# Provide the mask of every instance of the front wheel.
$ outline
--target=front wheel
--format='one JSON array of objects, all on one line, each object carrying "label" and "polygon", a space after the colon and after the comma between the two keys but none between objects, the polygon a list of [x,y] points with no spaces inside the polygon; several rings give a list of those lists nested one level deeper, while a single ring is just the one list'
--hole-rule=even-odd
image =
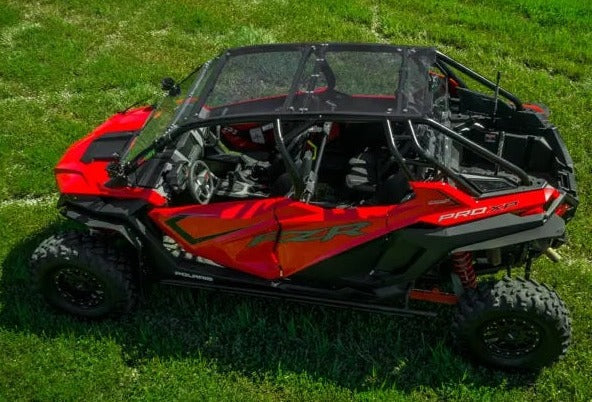
[{"label": "front wheel", "polygon": [[61,310],[74,315],[90,318],[102,318],[108,316],[117,316],[129,311],[134,303],[136,295],[135,284],[132,277],[132,265],[122,252],[110,244],[103,238],[84,233],[70,232],[49,237],[42,242],[34,252],[30,261],[30,265],[33,287],[42,294],[49,304]]},{"label": "front wheel", "polygon": [[568,309],[555,292],[546,286],[533,281],[520,278],[512,279],[507,277],[496,283],[491,282],[480,285],[477,290],[466,292],[459,302],[459,308],[453,324],[453,335],[456,346],[463,352],[468,352],[472,357],[485,364],[506,369],[524,369],[535,370],[554,362],[565,354],[570,343],[571,325]]}]

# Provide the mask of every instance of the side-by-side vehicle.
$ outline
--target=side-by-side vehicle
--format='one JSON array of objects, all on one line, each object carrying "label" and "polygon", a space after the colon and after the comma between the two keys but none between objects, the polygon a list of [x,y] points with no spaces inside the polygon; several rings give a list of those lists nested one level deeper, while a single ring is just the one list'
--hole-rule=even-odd
[{"label": "side-by-side vehicle", "polygon": [[[533,260],[544,254],[555,261],[560,258],[555,249],[564,243],[566,224],[574,215],[578,203],[573,164],[557,129],[549,121],[545,106],[523,103],[513,94],[488,79],[432,48],[369,44],[311,43],[267,45],[231,49],[199,67],[180,83],[168,78],[161,83],[166,94],[157,104],[121,111],[70,147],[54,169],[61,195],[58,207],[62,215],[86,225],[87,231],[56,234],[43,241],[30,260],[34,285],[52,306],[79,316],[99,318],[127,313],[134,304],[139,286],[147,281],[285,298],[301,302],[405,315],[433,315],[429,301],[458,306],[452,326],[455,345],[481,362],[503,368],[540,368],[565,355],[570,339],[570,319],[566,307],[554,291],[530,278]],[[507,274],[499,281],[492,280],[499,271]],[[512,275],[519,268],[523,277]]]}]

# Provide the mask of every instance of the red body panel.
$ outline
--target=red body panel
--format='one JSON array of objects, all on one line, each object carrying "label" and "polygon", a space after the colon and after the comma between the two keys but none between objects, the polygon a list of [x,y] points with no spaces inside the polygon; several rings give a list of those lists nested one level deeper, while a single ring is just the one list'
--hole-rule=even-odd
[{"label": "red body panel", "polygon": [[128,187],[113,189],[104,186],[109,179],[106,169],[109,162],[105,161],[95,161],[86,164],[80,160],[90,144],[97,138],[118,132],[139,130],[143,127],[153,108],[143,107],[114,115],[109,119],[86,136],[72,145],[63,156],[55,167],[56,180],[60,193],[76,195],[91,195],[108,196],[120,198],[139,198],[144,199],[154,205],[164,205],[166,200],[163,196],[151,189]]},{"label": "red body panel", "polygon": [[178,207],[174,208],[155,208],[148,214],[163,231],[176,240],[186,251],[209,259],[222,265],[268,279],[279,278],[281,274],[275,251],[275,241],[253,243],[254,237],[270,235],[274,238],[280,227],[273,213],[277,207],[292,202],[284,197],[258,200],[250,200]]},{"label": "red body panel", "polygon": [[281,232],[276,250],[283,273],[288,276],[320,261],[338,254],[366,242],[388,233],[387,222],[387,217],[394,206],[374,206],[351,208],[325,208],[291,200],[290,204],[278,206],[276,213],[281,228]]},{"label": "red body panel", "polygon": [[415,198],[400,204],[385,206],[364,206],[352,208],[328,208],[283,198],[240,201],[173,208],[154,208],[149,215],[154,221],[189,252],[202,256],[222,265],[268,279],[291,275],[319,262],[391,232],[418,223],[424,223],[437,226],[452,226],[506,213],[512,213],[522,215],[540,212],[548,201],[558,196],[558,191],[551,187],[519,193],[476,200],[463,192],[445,183],[412,182]]},{"label": "red body panel", "polygon": [[[412,213],[414,217],[418,211],[421,215],[416,220],[420,222],[440,226],[451,226],[486,218],[505,213],[512,213],[520,216],[544,212],[544,205],[550,200],[559,196],[559,191],[550,186],[540,189],[505,195],[476,199],[457,189],[445,183],[415,182],[411,184],[416,194],[416,199],[401,205],[401,212],[412,206],[417,202],[417,206],[423,208]],[[394,228],[400,220],[400,216],[395,216],[389,223],[389,227]],[[448,198],[451,202],[446,201]]]}]

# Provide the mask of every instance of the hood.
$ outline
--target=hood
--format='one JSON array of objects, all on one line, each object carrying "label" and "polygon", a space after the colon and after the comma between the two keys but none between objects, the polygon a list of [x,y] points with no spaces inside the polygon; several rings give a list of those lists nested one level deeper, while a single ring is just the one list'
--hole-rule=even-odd
[{"label": "hood", "polygon": [[80,195],[110,196],[124,198],[143,198],[156,205],[161,205],[165,202],[165,198],[151,189],[133,187],[113,188],[104,186],[110,180],[105,168],[115,159],[114,154],[122,151],[144,125],[153,109],[152,107],[146,106],[115,114],[83,138],[79,140],[69,147],[55,167],[56,180],[59,191],[63,194]]}]

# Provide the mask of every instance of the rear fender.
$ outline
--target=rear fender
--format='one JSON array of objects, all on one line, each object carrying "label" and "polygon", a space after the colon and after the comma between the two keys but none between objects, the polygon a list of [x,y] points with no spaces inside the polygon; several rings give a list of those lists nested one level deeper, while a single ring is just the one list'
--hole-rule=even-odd
[{"label": "rear fender", "polygon": [[565,223],[562,218],[554,214],[552,214],[546,222],[541,226],[535,228],[512,234],[489,240],[475,243],[458,248],[453,250],[452,253],[461,252],[483,250],[499,248],[516,244],[531,242],[538,240],[558,238],[563,236],[565,232]]},{"label": "rear fender", "polygon": [[[376,265],[376,271],[390,272],[391,274],[385,284],[392,284],[415,280],[448,257],[452,253],[466,248],[475,249],[483,249],[483,244],[490,243],[493,248],[497,240],[507,238],[507,242],[521,243],[532,237],[539,239],[548,236],[556,237],[562,235],[564,228],[563,222],[557,223],[560,227],[553,230],[541,232],[547,221],[543,214],[520,216],[508,213],[484,219],[455,226],[430,228],[412,227],[402,229],[398,232],[400,236],[393,236],[393,241],[397,242],[397,238],[405,238],[405,250],[397,243],[393,243],[386,251]],[[401,253],[407,249],[414,250],[412,259],[403,267],[392,271]],[[553,218],[551,226],[558,222]],[[531,237],[524,236],[527,231]]]}]

